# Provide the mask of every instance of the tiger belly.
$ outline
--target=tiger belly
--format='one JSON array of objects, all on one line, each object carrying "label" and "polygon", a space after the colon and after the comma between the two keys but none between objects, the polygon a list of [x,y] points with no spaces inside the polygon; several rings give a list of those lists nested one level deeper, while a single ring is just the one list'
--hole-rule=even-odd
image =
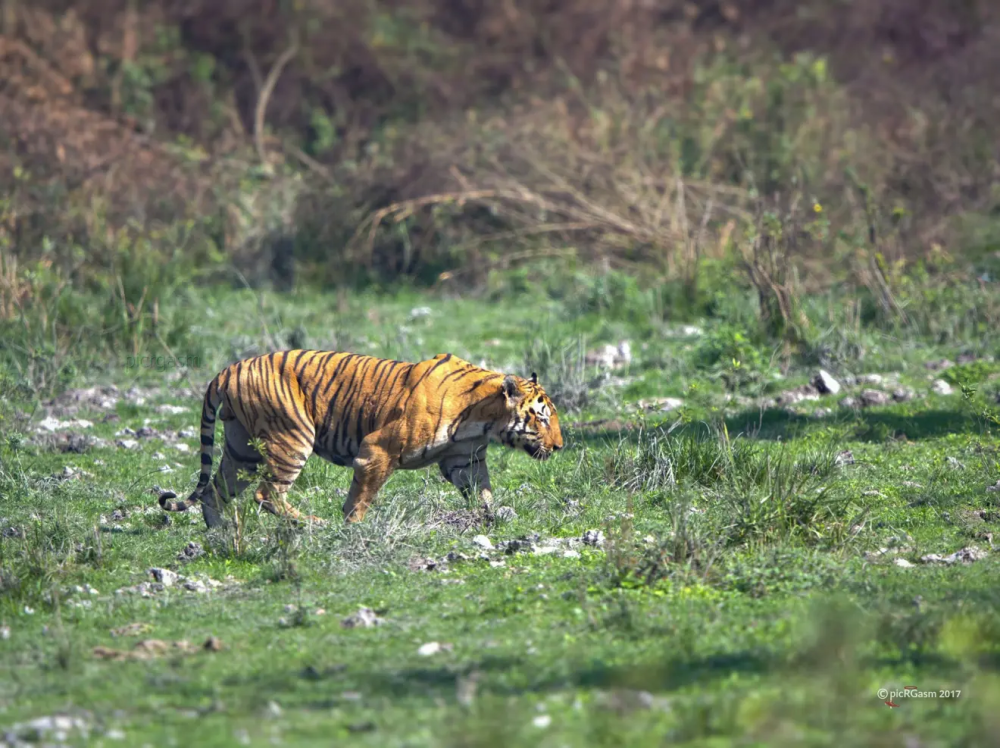
[{"label": "tiger belly", "polygon": [[443,459],[454,456],[468,457],[474,453],[478,453],[481,459],[485,454],[485,449],[488,444],[493,423],[465,422],[452,432],[452,425],[444,425],[439,428],[431,444],[419,446],[403,453],[400,460],[400,467],[404,469],[419,469],[439,462]]}]

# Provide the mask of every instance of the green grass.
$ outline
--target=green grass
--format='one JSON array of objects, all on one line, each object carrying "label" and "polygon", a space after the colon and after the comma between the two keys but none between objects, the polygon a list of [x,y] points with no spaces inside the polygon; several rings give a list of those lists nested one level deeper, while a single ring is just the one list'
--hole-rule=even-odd
[{"label": "green grass", "polygon": [[[171,354],[146,339],[142,353],[190,358],[194,367],[178,378],[165,368],[127,368],[127,354],[70,352],[76,386],[98,382],[143,387],[144,402],[120,400],[109,423],[103,411],[60,416],[86,418],[107,445],[69,454],[25,438],[13,413],[30,408],[31,368],[10,353],[0,403],[0,621],[0,725],[5,728],[56,712],[83,715],[93,744],[464,746],[857,745],[887,746],[990,745],[1000,740],[1000,602],[993,554],[971,564],[923,565],[919,557],[972,546],[990,550],[997,494],[985,491],[1000,478],[1000,442],[990,430],[991,366],[968,366],[951,378],[980,387],[973,399],[931,394],[926,360],[958,357],[963,343],[862,331],[833,374],[891,373],[918,394],[913,401],[854,411],[837,405],[844,394],[766,410],[759,401],[807,382],[813,367],[792,365],[779,380],[768,347],[732,337],[732,325],[705,319],[703,337],[676,336],[668,325],[587,310],[575,299],[444,300],[418,295],[350,296],[343,308],[326,295],[266,296],[263,308],[247,291],[205,293],[206,313],[165,306],[163,316],[195,321],[161,336]],[[351,473],[313,458],[289,498],[299,507],[334,520],[329,527],[294,532],[275,517],[254,515],[244,499],[241,534],[207,534],[199,514],[177,515],[165,526],[151,490],[154,484],[185,494],[195,482],[199,394],[180,389],[189,383],[200,389],[230,359],[275,346],[335,347],[413,360],[445,351],[517,373],[538,364],[541,382],[580,410],[563,414],[566,449],[546,464],[491,446],[491,470],[498,505],[511,506],[518,516],[490,529],[476,524],[470,507],[433,470],[396,474],[362,524],[345,528],[337,520]],[[201,645],[212,635],[224,648],[129,662],[100,659],[93,648],[131,649],[143,637]],[[635,359],[611,384],[579,361],[580,348],[631,339]],[[147,597],[115,591],[150,581],[152,566],[222,583],[201,593],[173,586]],[[145,425],[164,432],[193,429],[186,454],[157,439],[140,439],[137,450],[115,449],[116,432]],[[890,710],[876,692],[912,685],[926,691],[961,689],[958,699],[903,699]],[[538,533],[534,546],[553,553],[482,551],[471,539],[482,532],[498,543]],[[637,412],[640,398],[683,397],[683,408],[659,415]],[[385,620],[374,628],[343,628],[340,622],[365,605]],[[605,534],[601,548],[572,542],[590,529]],[[112,629],[148,623],[140,637],[113,636]],[[184,563],[177,556],[194,540],[206,552]],[[78,479],[53,479],[69,465],[87,472]],[[417,649],[431,641],[450,646],[425,657]],[[734,349],[753,371],[733,371]],[[160,412],[164,403],[189,409],[182,414]],[[997,351],[996,340],[985,338],[976,349]]]}]

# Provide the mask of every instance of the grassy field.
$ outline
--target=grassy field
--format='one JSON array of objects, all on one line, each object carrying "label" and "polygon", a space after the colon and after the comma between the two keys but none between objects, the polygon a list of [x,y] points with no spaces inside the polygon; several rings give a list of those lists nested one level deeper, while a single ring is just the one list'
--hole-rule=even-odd
[{"label": "grassy field", "polygon": [[[1000,454],[996,417],[997,332],[942,326],[935,334],[832,329],[820,347],[784,367],[780,353],[750,342],[733,322],[653,323],[642,308],[604,308],[582,292],[549,299],[506,293],[491,301],[449,300],[413,294],[325,296],[216,291],[203,294],[205,310],[184,299],[163,306],[161,346],[74,356],[72,389],[39,394],[16,385],[49,365],[43,355],[7,358],[0,422],[0,740],[102,745],[628,746],[679,745],[970,746],[1000,743],[1000,604],[993,547]],[[325,527],[298,530],[241,502],[239,529],[207,534],[199,512],[163,517],[154,486],[187,495],[197,475],[198,414],[203,386],[223,364],[252,353],[286,347],[337,348],[418,361],[444,351],[524,376],[533,369],[561,408],[566,448],[546,464],[491,446],[495,504],[511,509],[491,528],[432,470],[395,474],[364,522],[347,528],[338,521],[351,472],[312,458],[290,496],[296,507],[335,520]],[[586,362],[586,350],[628,340],[630,359],[610,369]],[[822,365],[839,381],[840,393],[821,395],[806,387]],[[921,695],[879,695],[911,686]]]}]

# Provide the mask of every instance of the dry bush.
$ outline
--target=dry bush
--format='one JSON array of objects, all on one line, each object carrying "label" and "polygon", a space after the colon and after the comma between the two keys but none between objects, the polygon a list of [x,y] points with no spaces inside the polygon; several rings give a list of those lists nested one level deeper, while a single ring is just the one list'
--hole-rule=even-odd
[{"label": "dry bush", "polygon": [[[846,4],[769,0],[639,3],[632,0],[416,0],[306,0],[293,4],[239,0],[176,0],[153,4],[124,0],[6,2],[0,49],[0,105],[8,124],[0,134],[0,191],[15,208],[4,214],[4,230],[23,260],[49,238],[67,257],[82,249],[97,274],[114,262],[123,225],[135,236],[151,236],[165,224],[192,221],[184,246],[200,264],[213,254],[264,265],[287,254],[327,269],[326,280],[341,280],[350,260],[392,275],[484,274],[491,266],[558,254],[690,280],[699,256],[718,254],[752,224],[748,192],[798,191],[805,200],[821,198],[830,221],[860,236],[849,249],[865,245],[863,230],[873,224],[855,183],[866,184],[875,203],[905,211],[889,250],[912,255],[952,239],[951,217],[966,210],[988,210],[995,202],[998,146],[990,128],[1000,113],[988,82],[1000,58],[1000,29],[996,4],[850,0]],[[810,276],[825,278],[834,241],[814,242],[798,261]],[[787,52],[812,51],[813,62],[771,63],[772,43]],[[826,54],[837,80],[824,75]]]}]

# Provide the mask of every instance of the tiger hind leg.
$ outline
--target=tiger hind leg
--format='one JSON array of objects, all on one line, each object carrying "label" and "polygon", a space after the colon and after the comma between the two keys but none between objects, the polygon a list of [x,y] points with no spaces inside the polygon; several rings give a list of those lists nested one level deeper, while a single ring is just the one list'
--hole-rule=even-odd
[{"label": "tiger hind leg", "polygon": [[304,519],[320,524],[325,524],[324,520],[313,515],[304,515],[288,503],[285,496],[303,469],[312,451],[312,445],[297,442],[291,445],[272,441],[263,461],[267,467],[267,475],[256,490],[255,499],[260,508],[272,514],[289,517],[296,520]]},{"label": "tiger hind leg", "polygon": [[226,504],[240,495],[250,483],[252,475],[257,472],[258,462],[243,461],[232,456],[228,451],[224,454],[211,486],[202,493],[201,500],[203,518],[208,529],[224,525],[223,511]]},{"label": "tiger hind leg", "polygon": [[249,485],[263,460],[259,454],[250,444],[251,436],[245,427],[232,415],[227,416],[223,407],[224,432],[225,436],[223,455],[210,487],[206,486],[200,494],[204,521],[209,528],[220,526],[224,523],[223,512],[226,504],[240,495]]}]

